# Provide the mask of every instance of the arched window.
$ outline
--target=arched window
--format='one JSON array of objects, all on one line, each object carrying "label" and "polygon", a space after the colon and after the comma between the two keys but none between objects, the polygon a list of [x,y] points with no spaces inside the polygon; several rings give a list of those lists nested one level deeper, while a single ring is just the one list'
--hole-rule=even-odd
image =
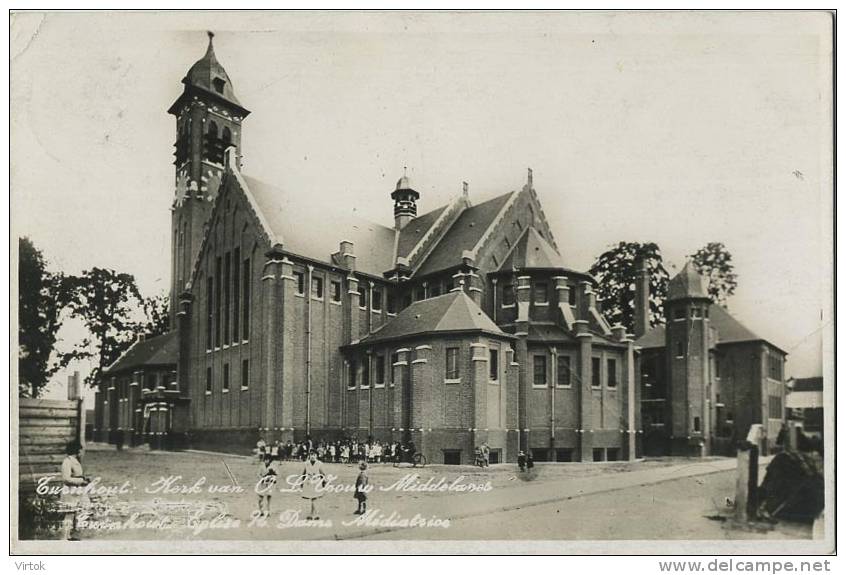
[{"label": "arched window", "polygon": [[218,132],[218,128],[215,122],[211,121],[209,126],[208,133],[209,138],[216,139],[217,137]]},{"label": "arched window", "polygon": [[228,127],[224,127],[222,133],[222,140],[227,144],[231,143],[231,132],[229,128]]}]

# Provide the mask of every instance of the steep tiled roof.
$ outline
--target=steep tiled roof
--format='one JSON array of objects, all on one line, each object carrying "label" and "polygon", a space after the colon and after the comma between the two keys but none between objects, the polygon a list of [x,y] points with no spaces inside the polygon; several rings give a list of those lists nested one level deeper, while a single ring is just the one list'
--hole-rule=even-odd
[{"label": "steep tiled roof", "polygon": [[810,378],[798,378],[793,380],[793,385],[791,389],[792,392],[804,392],[823,391],[823,377],[812,377]]},{"label": "steep tiled roof", "polygon": [[670,280],[667,290],[667,299],[671,300],[691,298],[708,298],[708,296],[703,277],[697,271],[691,261],[688,261],[680,272]]},{"label": "steep tiled roof", "polygon": [[[716,304],[711,304],[709,308],[710,326],[716,330],[718,337],[717,345],[753,341],[766,341],[746,327],[721,306]],[[650,348],[665,347],[665,326],[655,326],[634,343],[643,348]]]},{"label": "steep tiled roof", "polygon": [[342,209],[326,210],[325,206],[306,194],[286,192],[250,177],[242,175],[243,179],[277,242],[281,243],[285,250],[319,261],[331,263],[331,254],[338,251],[341,240],[353,241],[357,271],[379,276],[393,267],[393,252],[396,230],[370,222]]},{"label": "steep tiled roof", "polygon": [[426,233],[434,224],[440,215],[448,207],[444,205],[418,217],[410,221],[400,232],[397,248],[397,256],[402,257],[407,257],[420,240],[424,237]]},{"label": "steep tiled roof", "polygon": [[642,336],[635,341],[635,345],[645,349],[652,348],[659,348],[665,346],[665,328],[662,324],[657,326],[653,327]]},{"label": "steep tiled roof", "polygon": [[755,341],[762,340],[762,338],[747,328],[731,315],[721,305],[711,304],[709,311],[711,325],[718,331],[718,344],[748,341]]},{"label": "steep tiled roof", "polygon": [[539,233],[534,227],[530,225],[523,233],[512,249],[500,268],[500,270],[535,268],[564,268],[563,263],[559,254]]},{"label": "steep tiled roof", "polygon": [[466,209],[462,213],[414,274],[419,276],[451,268],[460,264],[463,251],[473,249],[494,221],[500,211],[514,192],[510,192]]},{"label": "steep tiled roof", "polygon": [[368,344],[390,339],[398,339],[426,333],[447,332],[482,332],[507,336],[472,300],[465,292],[456,290],[440,296],[412,303],[378,331],[363,338],[359,342]]},{"label": "steep tiled roof", "polygon": [[146,365],[176,365],[178,355],[178,330],[173,330],[165,334],[137,341],[131,345],[117,361],[107,368],[104,372],[114,374],[122,371],[133,370]]}]

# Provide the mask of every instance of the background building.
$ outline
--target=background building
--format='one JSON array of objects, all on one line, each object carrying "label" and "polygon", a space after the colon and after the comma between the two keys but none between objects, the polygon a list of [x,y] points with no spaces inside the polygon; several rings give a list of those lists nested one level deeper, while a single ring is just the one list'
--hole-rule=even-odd
[{"label": "background building", "polygon": [[[725,308],[711,302],[702,277],[690,262],[670,281],[664,307],[666,325],[657,326],[639,335],[636,344],[642,348],[640,368],[643,393],[641,406],[645,438],[645,453],[649,455],[674,454],[688,455],[731,454],[738,440],[744,440],[752,424],[763,424],[769,446],[774,445],[785,418],[785,396],[784,365],[787,354],[775,345],[757,336],[729,314]],[[648,290],[648,276],[641,272],[639,291]],[[641,302],[636,310],[638,317],[647,317],[648,308]],[[639,320],[637,326],[646,326],[645,321]]]}]

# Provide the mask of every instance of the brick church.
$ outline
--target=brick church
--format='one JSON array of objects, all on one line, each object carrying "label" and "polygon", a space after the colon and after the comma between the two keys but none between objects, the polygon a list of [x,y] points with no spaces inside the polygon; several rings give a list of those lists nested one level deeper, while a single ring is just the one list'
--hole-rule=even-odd
[{"label": "brick church", "polygon": [[[96,397],[95,437],[115,443],[140,443],[246,453],[257,441],[354,438],[412,442],[432,463],[473,463],[474,448],[487,441],[494,461],[515,461],[519,450],[530,451],[536,461],[611,461],[636,457],[641,436],[640,368],[634,336],[602,319],[591,275],[565,266],[534,187],[531,169],[518,190],[471,194],[466,182],[447,205],[420,211],[425,201],[404,174],[384,197],[395,206],[392,225],[368,222],[313,200],[313,191],[271,185],[241,172],[241,141],[249,112],[238,99],[229,76],[215,56],[211,33],[207,53],[188,70],[181,93],[168,111],[176,119],[175,196],[172,205],[172,279],[170,291],[173,332],[137,342],[107,370]],[[647,348],[661,337],[651,331],[642,345]]]}]

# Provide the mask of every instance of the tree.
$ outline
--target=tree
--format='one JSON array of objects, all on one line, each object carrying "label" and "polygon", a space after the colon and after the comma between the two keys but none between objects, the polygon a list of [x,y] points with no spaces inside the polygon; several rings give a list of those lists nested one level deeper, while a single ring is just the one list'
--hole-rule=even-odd
[{"label": "tree", "polygon": [[719,242],[709,242],[706,246],[700,249],[690,257],[693,264],[697,270],[708,282],[708,292],[712,299],[721,306],[726,307],[727,298],[733,294],[737,286],[737,277],[733,270],[732,256],[723,243]]},{"label": "tree", "polygon": [[64,279],[61,274],[53,274],[47,271],[43,255],[27,237],[19,238],[19,307],[18,311],[19,335],[19,378],[18,382],[19,392],[22,396],[38,397],[58,367],[50,364],[50,359],[62,321],[61,314],[64,304],[63,285]]},{"label": "tree", "polygon": [[68,278],[70,284],[70,300],[68,306],[72,316],[80,318],[88,329],[90,337],[77,344],[72,351],[63,355],[62,362],[64,366],[75,360],[92,359],[95,366],[86,378],[86,384],[90,386],[96,385],[103,370],[116,360],[131,344],[146,324],[135,319],[144,306],[144,301],[132,275],[95,267],[83,272],[81,276]]},{"label": "tree", "polygon": [[169,306],[169,297],[163,294],[144,299],[144,309],[147,320],[144,326],[144,331],[148,337],[158,336],[168,332],[170,329]]},{"label": "tree", "polygon": [[602,312],[607,321],[612,325],[619,324],[625,326],[628,332],[634,333],[634,315],[635,289],[637,277],[636,259],[641,256],[645,261],[650,274],[649,292],[650,313],[649,325],[653,326],[664,323],[663,302],[666,297],[668,278],[658,246],[654,243],[620,242],[618,245],[600,255],[589,271],[598,282],[597,296],[603,300]]}]

